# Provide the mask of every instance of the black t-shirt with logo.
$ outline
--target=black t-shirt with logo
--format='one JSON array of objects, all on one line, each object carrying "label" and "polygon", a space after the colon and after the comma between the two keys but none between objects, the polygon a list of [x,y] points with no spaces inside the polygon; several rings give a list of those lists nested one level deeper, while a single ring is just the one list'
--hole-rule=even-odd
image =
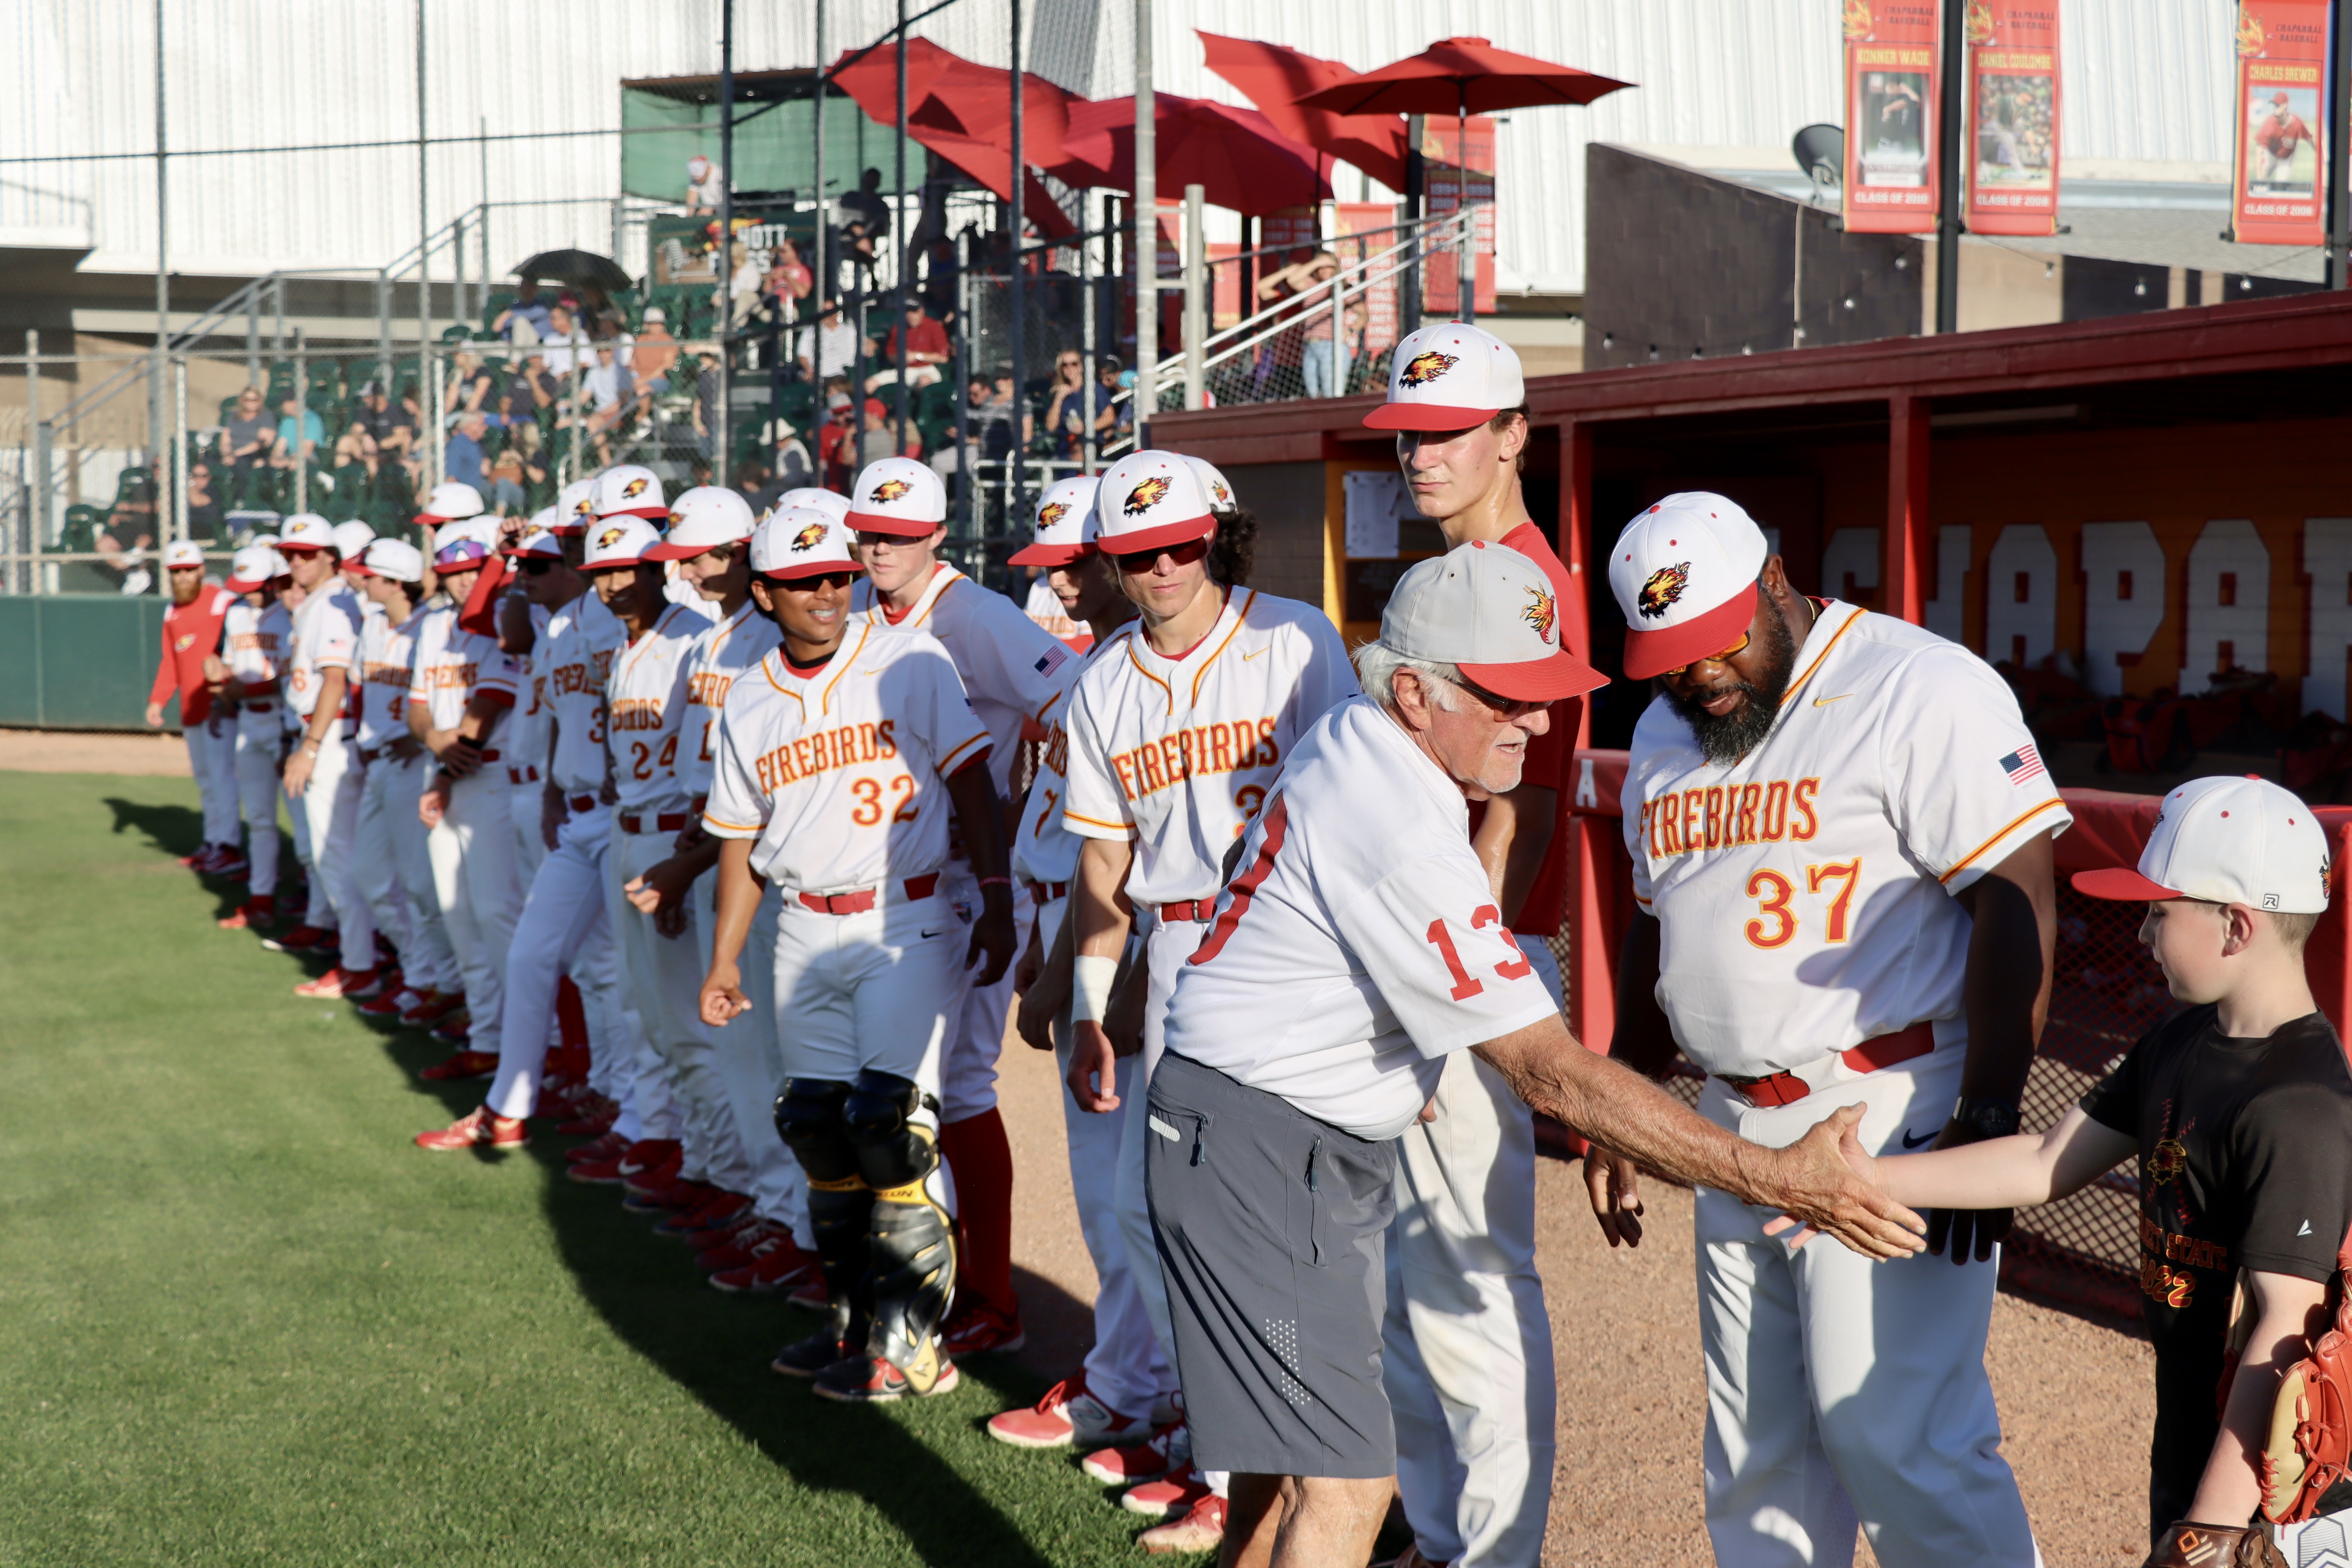
[{"label": "black t-shirt with logo", "polygon": [[2151,1502],[2158,1520],[2183,1518],[2219,1433],[2219,1387],[2224,1368],[2233,1287],[2239,1268],[2325,1281],[2333,1275],[2352,1219],[2352,1072],[2334,1027],[2317,1012],[2292,1021],[2265,1038],[2234,1038],[2221,1034],[2215,1005],[2190,1008],[2150,1031],[2080,1103],[2090,1119],[2137,1141],[2140,1156],[2140,1288],[2157,1364],[2157,1415],[2151,1449]]}]

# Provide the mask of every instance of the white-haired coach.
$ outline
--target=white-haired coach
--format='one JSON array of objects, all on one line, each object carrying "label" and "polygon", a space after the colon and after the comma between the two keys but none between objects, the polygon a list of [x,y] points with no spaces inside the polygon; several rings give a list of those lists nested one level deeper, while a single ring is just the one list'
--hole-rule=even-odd
[{"label": "white-haired coach", "polygon": [[1291,1565],[1364,1563],[1387,1505],[1394,1466],[1393,1427],[1381,1381],[1384,1234],[1391,1219],[1394,1141],[1431,1100],[1449,1052],[1473,1048],[1529,1104],[1660,1170],[1798,1215],[1871,1257],[1916,1251],[1918,1219],[1857,1182],[1835,1152],[1837,1136],[1859,1111],[1843,1111],[1785,1151],[1749,1145],[1692,1113],[1645,1079],[1581,1048],[1510,936],[1468,836],[1466,802],[1515,787],[1528,739],[1547,730],[1547,704],[1595,688],[1602,679],[1559,646],[1552,584],[1534,562],[1501,544],[1474,542],[1412,568],[1390,599],[1379,640],[1359,651],[1364,695],[1334,707],[1300,740],[1248,836],[1210,934],[1176,979],[1164,1057],[1148,1093],[1148,1185],[1197,1465],[1234,1472],[1227,1549],[1236,1558]]}]

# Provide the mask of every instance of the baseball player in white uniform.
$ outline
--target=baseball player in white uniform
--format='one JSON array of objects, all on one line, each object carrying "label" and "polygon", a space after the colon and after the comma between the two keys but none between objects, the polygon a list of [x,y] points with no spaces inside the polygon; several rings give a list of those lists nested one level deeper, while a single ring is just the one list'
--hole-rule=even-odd
[{"label": "baseball player in white uniform", "polygon": [[[2048,987],[2054,935],[2052,837],[2071,821],[2004,682],[1974,654],[1900,620],[1798,594],[1750,517],[1721,495],[1672,495],[1633,520],[1609,553],[1610,580],[1626,620],[1625,673],[1660,684],[1636,730],[1622,801],[1636,900],[1644,915],[1626,936],[1613,1056],[1656,1075],[1678,1047],[1710,1076],[1698,1108],[1717,1123],[1766,1146],[1787,1145],[1834,1109],[1866,1106],[1857,1138],[1872,1154],[2012,1133]],[[1704,1187],[1696,1198],[1700,1320],[1710,1407],[1704,1464],[1707,1520],[1718,1562],[1736,1566],[1849,1563],[1857,1517],[1882,1563],[2031,1565],[2038,1561],[1982,1363],[2005,1214],[1930,1215],[1927,1256],[1874,1268],[1836,1248],[1790,1249],[1761,1229],[1774,1215]],[[1639,1210],[1631,1165],[1598,1146],[1587,1164],[1594,1207],[1612,1242],[1639,1237]]]},{"label": "baseball player in white uniform", "polygon": [[[831,1311],[822,1331],[777,1357],[777,1371],[813,1377],[822,1397],[877,1403],[950,1391],[961,1377],[936,1335],[955,1288],[956,1255],[937,1142],[938,1088],[948,1021],[942,1006],[961,967],[982,963],[980,984],[992,984],[1011,963],[1014,940],[1010,881],[985,729],[943,647],[927,634],[880,627],[850,612],[855,562],[838,524],[814,532],[804,510],[769,518],[751,542],[755,598],[781,632],[781,645],[729,690],[706,822],[723,846],[712,967],[701,992],[703,1017],[720,1026],[748,1009],[738,964],[764,882],[782,892],[774,956],[776,1023],[787,1075],[774,1121],[807,1175],[809,1208]],[[968,936],[945,897],[951,810],[983,901]]]},{"label": "baseball player in white uniform", "polygon": [[433,773],[416,810],[429,830],[427,847],[436,897],[463,980],[467,1013],[466,1041],[449,1059],[423,1070],[432,1080],[478,1076],[496,1069],[508,952],[521,900],[499,726],[518,701],[524,670],[491,637],[461,624],[462,608],[491,553],[492,525],[486,520],[445,523],[436,536],[435,570],[452,604],[432,610],[415,634],[415,672],[408,710],[410,730],[436,760]]},{"label": "baseball player in white uniform", "polygon": [[[865,467],[853,486],[847,516],[866,574],[854,602],[872,625],[925,631],[945,646],[992,740],[992,773],[1000,797],[1007,794],[1022,740],[1034,737],[1066,701],[1076,664],[1068,647],[1036,626],[1016,604],[936,559],[946,532],[947,501],[938,473],[912,458],[888,458]],[[1010,1147],[996,1106],[995,1072],[1013,992],[1008,972],[986,988],[961,984],[950,1001],[949,1046],[941,1093],[940,1148],[956,1179],[965,1290],[943,1335],[950,1355],[1019,1348],[1024,1337],[1011,1275],[1013,1168]],[[967,862],[950,859],[950,900],[961,912],[979,908]]]},{"label": "baseball player in white uniform", "polygon": [[[1208,566],[1217,523],[1194,468],[1173,453],[1148,450],[1126,457],[1104,474],[1097,495],[1097,541],[1141,615],[1089,660],[1070,700],[1066,826],[1082,839],[1074,899],[1073,1047],[1066,1081],[1084,1110],[1125,1112],[1115,1197],[1130,1264],[1167,1363],[1175,1364],[1166,1301],[1145,1200],[1143,1093],[1160,1050],[1167,999],[1178,969],[1203,937],[1228,851],[1261,806],[1295,739],[1358,685],[1336,629],[1318,608],[1215,580]],[[1221,1531],[1224,1503],[1189,1466],[1189,1435],[1178,1426],[1146,1446],[1108,1449],[1083,1462],[1098,1479],[1142,1483],[1120,1500],[1135,1511],[1175,1515],[1206,1538]],[[1102,1023],[1131,921],[1121,895],[1150,926],[1141,1069],[1125,1096],[1117,1091],[1116,1053]]]},{"label": "baseball player in white uniform", "polygon": [[278,550],[288,561],[291,576],[306,595],[295,615],[286,684],[289,707],[304,722],[303,736],[282,773],[285,791],[307,819],[314,859],[313,882],[324,889],[340,931],[340,961],[327,974],[296,987],[298,994],[333,998],[374,978],[377,960],[374,924],[361,889],[356,864],[361,784],[353,724],[362,612],[356,597],[340,578],[331,524],[314,514],[298,514],[285,520]]},{"label": "baseball player in white uniform", "polygon": [[[1035,1404],[1002,1412],[987,1425],[992,1436],[1021,1447],[1094,1449],[1140,1441],[1154,1429],[1154,1415],[1175,1388],[1173,1372],[1161,1356],[1118,1224],[1113,1182],[1104,1178],[1118,1168],[1122,1118],[1086,1112],[1066,1089],[1063,1099],[1071,1184],[1082,1234],[1097,1276],[1094,1343],[1078,1373],[1054,1384]],[[1072,1041],[1067,1012],[1073,940],[1066,917],[1083,841],[1063,819],[1068,795],[1066,713],[1056,711],[1046,722],[1046,739],[1012,849],[1015,883],[1034,917],[1015,981],[1024,996],[1022,1031],[1031,1044],[1054,1047],[1065,1073]],[[1011,564],[1039,567],[1059,614],[1086,636],[1080,668],[1138,614],[1097,543],[1096,477],[1083,476],[1056,481],[1039,498],[1033,542],[1011,558]],[[1116,1089],[1128,1092],[1139,1058],[1118,1058]],[[1046,1016],[1032,1024],[1032,1012],[1042,1005]]]},{"label": "baseball player in white uniform", "polygon": [[274,919],[280,845],[278,828],[279,773],[284,752],[279,681],[290,634],[290,618],[278,604],[278,583],[287,564],[269,546],[249,546],[236,553],[226,586],[238,600],[225,610],[219,662],[220,700],[235,710],[234,759],[239,805],[247,833],[247,898],[218,924],[228,930],[269,924]]}]

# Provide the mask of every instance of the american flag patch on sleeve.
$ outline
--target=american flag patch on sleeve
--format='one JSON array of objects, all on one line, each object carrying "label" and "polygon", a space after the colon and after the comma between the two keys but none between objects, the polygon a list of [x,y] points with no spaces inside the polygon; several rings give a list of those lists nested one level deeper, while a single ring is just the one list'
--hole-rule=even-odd
[{"label": "american flag patch on sleeve", "polygon": [[1067,647],[1057,641],[1055,645],[1035,662],[1034,668],[1042,675],[1050,676],[1069,659]]},{"label": "american flag patch on sleeve", "polygon": [[2043,774],[2046,771],[2034,745],[2030,743],[2000,758],[2000,764],[2011,779],[2013,785],[2021,785],[2031,778]]}]

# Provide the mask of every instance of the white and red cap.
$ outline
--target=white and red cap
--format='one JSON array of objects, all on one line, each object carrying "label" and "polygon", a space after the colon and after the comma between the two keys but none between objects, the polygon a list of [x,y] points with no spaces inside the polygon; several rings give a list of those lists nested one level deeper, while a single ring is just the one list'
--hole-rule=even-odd
[{"label": "white and red cap", "polygon": [[1033,542],[1009,557],[1010,565],[1065,566],[1097,550],[1097,535],[1099,525],[1094,509],[1100,480],[1095,476],[1077,475],[1056,481],[1041,495],[1034,517]]},{"label": "white and red cap", "polygon": [[283,574],[283,560],[269,547],[250,545],[237,551],[232,558],[230,574],[225,585],[229,591],[240,594],[253,592]]},{"label": "white and red cap", "polygon": [[364,557],[368,545],[377,537],[372,527],[363,521],[353,520],[335,524],[332,531],[338,553],[347,564]]},{"label": "white and red cap", "polygon": [[1239,504],[1232,487],[1219,469],[1203,458],[1184,453],[1183,459],[1192,468],[1202,486],[1204,494],[1213,511],[1229,511],[1236,510]]},{"label": "white and red cap", "polygon": [[415,546],[399,539],[381,538],[370,543],[365,550],[365,567],[369,574],[411,584],[421,584],[425,570],[424,555]]},{"label": "white and red cap", "polygon": [[635,517],[656,521],[667,518],[669,510],[660,480],[648,467],[625,463],[604,470],[593,480],[592,510],[597,520],[623,517]]},{"label": "white and red cap", "polygon": [[751,541],[751,564],[753,574],[772,581],[782,582],[843,571],[856,572],[864,570],[852,550],[853,537],[846,524],[814,508],[779,506],[760,522]]},{"label": "white and red cap", "polygon": [[594,480],[580,479],[564,486],[553,509],[556,516],[551,526],[559,534],[580,534],[595,517],[593,496]]},{"label": "white and red cap", "polygon": [[2320,913],[2329,908],[2331,871],[2327,837],[2311,807],[2291,792],[2255,775],[2196,778],[2166,795],[2137,870],[2111,868],[2078,872],[2072,877],[2075,889],[2090,897],[2121,900],[2152,900],[2186,898],[2284,913]]},{"label": "white and red cap", "polygon": [[1717,655],[1738,641],[1755,616],[1759,579],[1769,550],[1762,531],[1737,503],[1713,492],[1681,492],[1666,497],[1637,515],[1622,531],[1609,555],[1609,579],[1628,628],[1623,648],[1623,669],[1628,679],[1645,679]]},{"label": "white and red cap", "polygon": [[619,516],[601,520],[589,531],[583,569],[590,574],[645,564],[652,559],[649,552],[659,543],[660,536],[650,522],[641,518]]},{"label": "white and red cap", "polygon": [[946,494],[941,478],[925,464],[905,457],[889,457],[865,466],[852,488],[846,521],[852,530],[912,539],[926,539],[944,525],[947,516]]},{"label": "white and red cap", "polygon": [[1517,353],[1501,340],[1472,325],[1449,321],[1426,326],[1408,335],[1393,351],[1386,402],[1362,417],[1363,426],[1387,430],[1464,430],[1481,424],[1526,401],[1524,376]]},{"label": "white and red cap", "polygon": [[1566,650],[1560,640],[1559,609],[1551,580],[1538,563],[1506,545],[1474,540],[1442,556],[1418,562],[1401,577],[1383,612],[1380,642],[1392,652],[1411,658],[1454,665],[1463,676],[1488,692],[1512,700],[1549,702],[1577,697],[1606,684],[1608,679]]},{"label": "white and red cap", "polygon": [[667,536],[648,552],[647,559],[657,561],[687,560],[701,554],[718,545],[738,542],[751,537],[757,521],[747,500],[737,491],[726,487],[704,486],[687,490],[671,506]]},{"label": "white and red cap", "polygon": [[462,482],[451,481],[436,485],[429,494],[415,521],[420,524],[434,525],[478,516],[487,510],[476,487]]},{"label": "white and red cap", "polygon": [[1147,449],[1124,457],[1101,476],[1096,498],[1097,545],[1107,553],[1120,554],[1162,550],[1213,537],[1217,525],[1198,474],[1188,460],[1174,452]]},{"label": "white and red cap", "polygon": [[445,522],[435,530],[432,542],[436,555],[464,541],[478,541],[485,548],[485,552],[496,543],[496,522],[492,518],[459,519]]},{"label": "white and red cap", "polygon": [[164,546],[162,556],[163,564],[167,569],[202,568],[205,564],[205,555],[201,544],[192,540],[174,540]]},{"label": "white and red cap", "polygon": [[276,548],[281,552],[335,552],[337,547],[333,528],[323,517],[310,513],[298,513],[288,516],[281,521]]},{"label": "white and red cap", "polygon": [[510,558],[542,556],[561,559],[561,544],[553,525],[558,512],[551,506],[532,514],[512,543],[500,549],[499,553]]},{"label": "white and red cap", "polygon": [[845,521],[852,505],[847,497],[823,488],[804,487],[786,490],[779,496],[771,510],[779,510],[791,506],[809,507],[824,512],[837,521]]}]

